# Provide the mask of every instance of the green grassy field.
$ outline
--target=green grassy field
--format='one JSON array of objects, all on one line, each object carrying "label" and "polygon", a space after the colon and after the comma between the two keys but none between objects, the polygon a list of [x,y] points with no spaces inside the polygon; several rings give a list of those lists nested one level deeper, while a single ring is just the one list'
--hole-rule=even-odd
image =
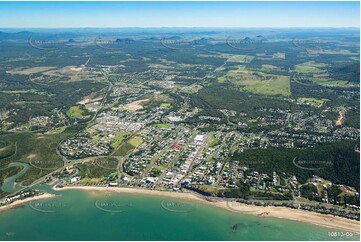
[{"label": "green grassy field", "polygon": [[171,105],[170,103],[161,103],[160,106],[161,107],[169,108]]},{"label": "green grassy field", "polygon": [[52,135],[55,134],[59,134],[63,132],[64,132],[67,127],[68,126],[61,126],[63,127],[56,128],[48,131],[46,134]]},{"label": "green grassy field", "polygon": [[319,85],[326,86],[343,87],[347,87],[356,86],[356,84],[350,83],[346,81],[335,80],[331,79],[317,78],[312,79],[312,81]]},{"label": "green grassy field", "polygon": [[141,106],[142,104],[144,110],[147,110],[156,107],[161,107],[170,108],[174,101],[171,97],[165,94],[159,93],[155,93],[151,94],[146,94],[141,97],[141,99],[146,100],[148,100],[141,103]]},{"label": "green grassy field", "polygon": [[8,71],[7,72],[14,75],[27,75],[37,73],[48,71],[54,69],[56,69],[56,67],[48,66],[43,66],[41,67],[23,68],[18,68]]},{"label": "green grassy field", "polygon": [[311,61],[296,65],[295,66],[295,70],[290,71],[297,74],[296,80],[301,83],[303,78],[307,79],[312,82],[318,85],[324,86],[343,87],[355,86],[355,84],[350,83],[346,81],[332,79],[327,69],[329,65],[322,63],[315,63],[314,61]]},{"label": "green grassy field", "polygon": [[279,53],[274,53],[272,56],[273,59],[285,59],[285,53],[277,52]]},{"label": "green grassy field", "polygon": [[0,93],[11,94],[25,94],[27,93],[41,95],[49,95],[45,92],[36,90],[37,89],[30,89],[28,90],[0,90]]},{"label": "green grassy field", "polygon": [[276,95],[289,96],[290,94],[290,84],[289,77],[285,76],[272,76],[269,80],[263,81],[255,81],[251,83],[249,83],[241,90],[244,90],[258,94],[269,95]]},{"label": "green grassy field", "polygon": [[138,146],[142,143],[142,141],[141,137],[137,136],[133,137],[132,137],[125,142],[124,142],[113,152],[112,156],[125,156],[129,154],[131,152]]},{"label": "green grassy field", "polygon": [[246,69],[242,66],[235,69],[229,70],[224,76],[218,77],[218,82],[223,83],[228,82],[234,85],[239,86],[241,91],[245,91],[257,94],[268,95],[274,96],[272,95],[290,96],[290,80],[288,76],[276,75],[268,74],[265,72],[278,69],[277,67],[270,65],[262,65],[262,67],[268,71],[262,72],[259,70],[251,71]]},{"label": "green grassy field", "polygon": [[254,58],[253,56],[241,55],[228,55],[225,57],[228,57],[227,62],[231,62],[244,63],[250,63]]},{"label": "green grassy field", "polygon": [[215,134],[216,133],[210,133],[209,135],[209,139],[207,144],[205,148],[203,149],[202,153],[205,154],[208,149],[208,148],[213,147],[217,145],[219,141],[216,139]]},{"label": "green grassy field", "polygon": [[267,64],[263,64],[260,70],[262,72],[268,72],[276,70],[280,70],[280,69],[279,67]]},{"label": "green grassy field", "polygon": [[111,139],[110,146],[114,149],[120,145],[123,141],[130,133],[125,131],[118,131],[114,133],[115,137]]},{"label": "green grassy field", "polygon": [[295,65],[295,72],[301,74],[318,74],[327,73],[327,71],[323,68],[327,68],[328,65],[326,64],[320,63],[316,63],[312,61],[308,62],[307,62],[297,65]]},{"label": "green grassy field", "polygon": [[172,127],[172,125],[171,124],[161,123],[157,123],[159,124],[154,124],[154,126],[157,126],[155,127],[166,129]]},{"label": "green grassy field", "polygon": [[83,118],[84,116],[84,111],[78,106],[74,106],[70,108],[67,112],[68,113],[66,113],[69,118]]},{"label": "green grassy field", "polygon": [[300,98],[299,97],[298,102],[303,103],[310,104],[308,105],[319,107],[326,103],[326,102],[330,100],[326,99],[320,99],[312,98],[308,98],[304,97],[306,98]]},{"label": "green grassy field", "polygon": [[119,146],[119,148],[111,155],[116,156],[125,156],[133,150],[134,150],[135,147],[132,145],[126,142]]},{"label": "green grassy field", "polygon": [[126,142],[133,146],[135,147],[139,146],[142,142],[142,141],[141,137],[133,137]]}]

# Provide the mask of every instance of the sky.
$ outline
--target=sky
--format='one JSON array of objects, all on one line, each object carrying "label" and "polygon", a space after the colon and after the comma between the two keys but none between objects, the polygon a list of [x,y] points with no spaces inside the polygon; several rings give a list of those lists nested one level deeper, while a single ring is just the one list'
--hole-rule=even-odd
[{"label": "sky", "polygon": [[242,27],[327,27],[360,27],[360,2],[0,2],[0,28],[82,28],[91,27],[98,28],[109,27],[113,28],[128,27]]}]

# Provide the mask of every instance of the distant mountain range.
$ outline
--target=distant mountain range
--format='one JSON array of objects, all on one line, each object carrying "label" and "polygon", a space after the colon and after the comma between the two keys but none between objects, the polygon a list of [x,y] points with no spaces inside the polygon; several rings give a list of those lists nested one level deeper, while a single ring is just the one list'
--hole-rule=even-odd
[{"label": "distant mountain range", "polygon": [[22,31],[20,32],[12,33],[0,32],[0,40],[7,39],[28,39],[33,35],[35,34],[32,32],[26,31]]},{"label": "distant mountain range", "polygon": [[80,36],[80,34],[74,33],[66,33],[68,32],[60,33],[52,33],[40,32],[42,33],[28,31],[12,32],[1,32],[0,30],[0,40],[27,40],[32,37],[50,40],[68,39],[71,40],[76,37]]}]

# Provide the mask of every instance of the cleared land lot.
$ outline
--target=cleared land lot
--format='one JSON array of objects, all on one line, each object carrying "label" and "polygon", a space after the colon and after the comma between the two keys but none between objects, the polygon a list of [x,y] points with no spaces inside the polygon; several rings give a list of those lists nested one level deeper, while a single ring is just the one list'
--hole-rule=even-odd
[{"label": "cleared land lot", "polygon": [[218,81],[221,82],[229,82],[238,86],[239,86],[241,91],[245,91],[250,92],[257,94],[270,95],[275,95],[290,96],[290,80],[288,76],[274,75],[268,74],[261,72],[254,72],[247,70],[243,68],[238,69],[229,71],[226,75],[219,78]]}]

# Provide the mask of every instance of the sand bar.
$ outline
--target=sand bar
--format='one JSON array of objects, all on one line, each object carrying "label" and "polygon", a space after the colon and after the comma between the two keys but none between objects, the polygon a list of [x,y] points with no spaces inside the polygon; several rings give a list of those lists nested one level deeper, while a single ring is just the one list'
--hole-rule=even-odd
[{"label": "sand bar", "polygon": [[21,200],[17,200],[14,202],[0,207],[0,211],[1,211],[8,209],[12,209],[21,206],[26,203],[32,201],[42,199],[51,198],[55,196],[57,196],[53,194],[45,193],[44,194],[36,196],[26,198]]}]

